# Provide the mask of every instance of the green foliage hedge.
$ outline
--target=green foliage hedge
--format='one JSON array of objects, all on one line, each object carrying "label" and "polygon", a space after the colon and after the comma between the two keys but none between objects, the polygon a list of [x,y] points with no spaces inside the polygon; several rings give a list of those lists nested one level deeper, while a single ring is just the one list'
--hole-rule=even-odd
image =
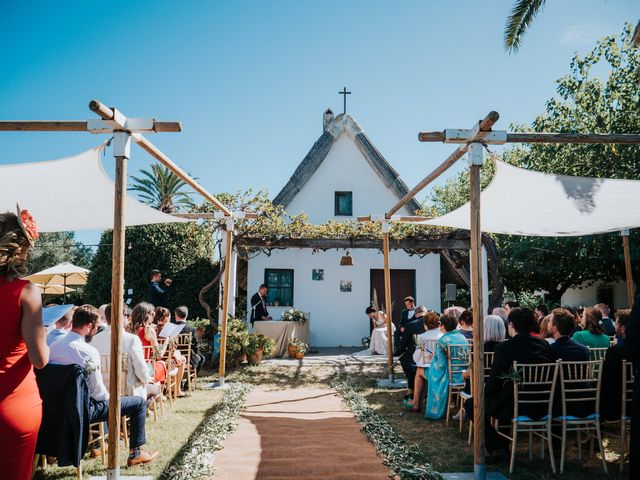
[{"label": "green foliage hedge", "polygon": [[[214,276],[215,265],[213,261],[214,242],[210,228],[193,223],[183,224],[149,225],[126,228],[125,273],[125,298],[132,297],[131,306],[147,299],[148,287],[151,269],[158,269],[173,279],[172,290],[168,298],[171,310],[179,305],[185,305],[190,309],[190,318],[206,317],[206,313],[199,303],[198,298],[199,292]],[[98,305],[110,302],[111,290],[112,230],[103,232],[98,250],[94,256],[85,293],[85,300],[94,305]],[[212,307],[217,305],[217,289],[211,289],[205,299]],[[133,295],[128,295],[128,289],[133,289]]]}]

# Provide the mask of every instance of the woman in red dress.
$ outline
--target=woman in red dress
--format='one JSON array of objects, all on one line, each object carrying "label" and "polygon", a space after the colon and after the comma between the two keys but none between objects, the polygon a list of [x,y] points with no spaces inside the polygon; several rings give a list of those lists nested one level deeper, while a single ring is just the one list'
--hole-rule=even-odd
[{"label": "woman in red dress", "polygon": [[38,236],[35,223],[29,213],[18,209],[18,215],[8,212],[0,215],[0,428],[0,469],[2,478],[21,480],[30,480],[35,447],[42,416],[42,404],[32,367],[41,368],[48,363],[49,352],[45,339],[45,331],[42,323],[41,294],[36,286],[17,277],[27,273],[26,258],[31,247]]}]

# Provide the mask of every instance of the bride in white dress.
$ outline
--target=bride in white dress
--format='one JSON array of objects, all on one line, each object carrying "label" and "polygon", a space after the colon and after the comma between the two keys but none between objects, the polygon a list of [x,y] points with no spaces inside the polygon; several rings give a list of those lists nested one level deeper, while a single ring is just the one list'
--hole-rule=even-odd
[{"label": "bride in white dress", "polygon": [[[388,351],[387,322],[387,317],[383,311],[379,311],[376,316],[372,319],[374,323],[374,328],[370,338],[369,353],[373,355],[377,354],[382,355],[387,355]],[[395,330],[395,326],[392,322],[391,326],[392,328],[392,335]]]}]

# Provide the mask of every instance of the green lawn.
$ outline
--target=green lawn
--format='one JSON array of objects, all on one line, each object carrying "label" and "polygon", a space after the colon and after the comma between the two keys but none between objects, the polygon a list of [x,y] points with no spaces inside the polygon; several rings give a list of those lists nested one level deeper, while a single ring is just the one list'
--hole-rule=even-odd
[{"label": "green lawn", "polygon": [[[120,466],[126,466],[121,468],[121,475],[150,475],[156,478],[170,462],[179,456],[181,451],[188,443],[189,438],[196,428],[208,414],[210,414],[222,397],[222,391],[197,389],[192,396],[180,399],[175,402],[172,409],[165,400],[165,415],[154,422],[152,416],[147,418],[147,448],[160,450],[160,457],[150,464],[127,468],[126,463],[128,452],[121,443]],[[45,470],[38,470],[34,478],[50,480],[76,479],[76,471],[74,467],[63,468],[55,466],[50,466]],[[94,475],[106,476],[106,469],[99,459],[90,459],[87,455],[82,463],[85,478]],[[211,373],[200,378],[198,384],[203,385],[212,380]]]}]

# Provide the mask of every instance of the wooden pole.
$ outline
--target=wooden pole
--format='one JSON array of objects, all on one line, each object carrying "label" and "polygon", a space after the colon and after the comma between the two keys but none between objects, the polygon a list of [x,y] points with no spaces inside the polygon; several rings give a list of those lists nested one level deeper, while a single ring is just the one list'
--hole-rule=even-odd
[{"label": "wooden pole", "polygon": [[[89,109],[100,116],[105,120],[112,120],[120,123],[120,117],[125,118],[122,114],[118,114],[115,109],[108,107],[98,100],[94,99],[89,104]],[[156,132],[182,132],[182,127],[180,122],[158,122],[154,121],[153,130]],[[122,124],[120,126],[124,127],[126,125]]]},{"label": "wooden pole", "polygon": [[480,205],[481,194],[480,171],[482,164],[482,145],[478,143],[470,144],[470,235],[471,247],[470,251],[471,265],[471,295],[473,314],[473,371],[474,437],[474,473],[477,480],[485,480],[486,476],[485,457],[484,393],[484,350],[483,325],[484,311],[482,293],[482,251]]},{"label": "wooden pole", "polygon": [[232,215],[231,211],[224,206],[221,202],[179,167],[167,156],[143,136],[137,133],[131,135],[134,140],[139,145],[146,151],[180,178],[208,201],[221,211],[228,216]]},{"label": "wooden pole", "polygon": [[87,131],[87,121],[64,121],[62,120],[58,121],[54,120],[48,121],[30,121],[0,121],[0,131]]},{"label": "wooden pole", "polygon": [[[412,199],[418,193],[429,184],[439,177],[443,173],[460,159],[466,152],[468,147],[466,144],[459,147],[441,164],[432,172],[420,182],[389,210],[385,216],[389,218]],[[492,127],[499,119],[499,114],[493,110],[482,120],[474,128],[475,133],[470,141],[480,140],[490,132]]]},{"label": "wooden pole", "polygon": [[383,222],[383,244],[384,266],[385,303],[385,312],[387,316],[387,332],[388,342],[387,346],[388,352],[388,361],[389,381],[393,384],[395,380],[393,365],[393,343],[392,320],[391,295],[391,286],[389,253],[389,226],[388,222]]},{"label": "wooden pole", "polygon": [[[640,143],[640,135],[636,134],[607,134],[575,133],[549,133],[545,132],[533,133],[516,133],[508,132],[506,135],[506,143],[553,143],[576,144],[636,144]],[[419,142],[444,142],[446,138],[444,131],[430,131],[428,132],[419,132],[418,137]],[[461,140],[457,143],[465,143],[469,140]]]},{"label": "wooden pole", "polygon": [[224,276],[222,304],[222,318],[218,320],[221,327],[220,350],[219,377],[219,386],[224,386],[225,371],[226,365],[227,320],[229,306],[230,294],[232,290],[229,284],[232,264],[231,260],[233,237],[233,219],[229,218],[227,223],[226,238],[226,248],[224,264]]},{"label": "wooden pole", "polygon": [[633,280],[632,271],[630,251],[629,230],[627,229],[621,232],[623,244],[624,258],[626,278],[626,285],[628,304],[628,308],[632,308],[634,299],[634,284]]},{"label": "wooden pole", "polygon": [[112,261],[111,319],[110,372],[109,384],[110,388],[108,423],[110,435],[108,437],[108,478],[115,480],[119,478],[119,456],[120,408],[120,379],[122,366],[121,361],[121,314],[123,310],[124,284],[125,227],[125,220],[124,215],[126,194],[127,156],[116,156],[116,165]]}]

